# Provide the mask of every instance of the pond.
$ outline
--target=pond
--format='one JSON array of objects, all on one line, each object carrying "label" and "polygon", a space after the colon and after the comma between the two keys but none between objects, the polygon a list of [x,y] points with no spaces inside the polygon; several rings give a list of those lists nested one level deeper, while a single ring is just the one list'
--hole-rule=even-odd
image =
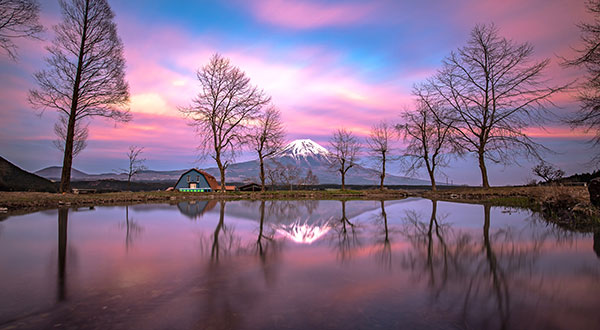
[{"label": "pond", "polygon": [[600,329],[600,236],[591,234],[570,232],[548,224],[529,211],[410,198],[396,201],[204,201],[164,204],[51,210],[9,217],[0,222],[0,329],[80,328],[115,329],[544,329]]}]

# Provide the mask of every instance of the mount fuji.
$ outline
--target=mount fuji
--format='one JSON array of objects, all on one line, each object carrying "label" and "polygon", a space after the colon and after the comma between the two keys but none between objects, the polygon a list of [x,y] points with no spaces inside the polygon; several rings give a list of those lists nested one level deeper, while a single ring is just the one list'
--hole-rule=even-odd
[{"label": "mount fuji", "polygon": [[[305,176],[309,168],[318,178],[320,184],[340,184],[340,179],[339,174],[330,168],[328,157],[329,151],[325,148],[317,143],[309,139],[299,139],[288,144],[280,151],[265,161],[266,165],[273,165],[277,162],[283,165],[294,165],[301,169],[301,176]],[[228,182],[243,182],[249,180],[258,182],[259,173],[259,163],[257,159],[250,161],[231,164],[227,170],[226,177]],[[356,165],[347,172],[346,179],[346,184],[363,185],[375,185],[379,183],[379,174],[376,170],[359,165]],[[428,185],[429,181],[406,177],[387,174],[385,180],[385,185]],[[216,177],[220,176],[217,168],[210,168],[205,171]]]}]

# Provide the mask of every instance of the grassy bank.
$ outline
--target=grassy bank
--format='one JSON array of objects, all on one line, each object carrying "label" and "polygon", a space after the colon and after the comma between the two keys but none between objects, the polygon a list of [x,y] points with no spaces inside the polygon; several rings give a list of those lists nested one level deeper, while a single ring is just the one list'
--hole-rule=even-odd
[{"label": "grassy bank", "polygon": [[263,192],[189,193],[159,191],[149,192],[125,192],[94,194],[68,194],[21,192],[0,192],[0,208],[8,208],[8,214],[22,213],[65,206],[80,207],[104,205],[118,205],[152,203],[176,203],[180,201],[214,199],[237,200],[288,200],[309,199],[332,200],[386,200],[399,199],[411,196],[417,196],[432,199],[466,203],[485,203],[496,206],[526,208],[539,212],[548,220],[563,226],[578,230],[595,231],[600,230],[600,211],[589,204],[589,195],[586,187],[542,186],[538,187],[495,187],[487,189],[472,187],[462,187],[434,192],[423,190],[413,190],[409,192],[404,190],[317,190],[271,191]]},{"label": "grassy bank", "polygon": [[558,196],[565,195],[571,196],[578,203],[589,203],[589,194],[586,187],[579,186],[575,187],[563,186],[526,186],[524,187],[494,187],[490,188],[468,187],[463,187],[435,192],[425,191],[421,193],[422,197],[444,200],[462,202],[484,202],[500,206],[530,208],[538,211],[545,202],[550,202]]},{"label": "grassy bank", "polygon": [[232,200],[257,200],[266,199],[279,200],[302,199],[337,199],[400,199],[408,196],[407,191],[393,190],[386,191],[372,190],[327,190],[323,191],[289,191],[255,192],[231,192],[221,193],[217,192],[209,193],[190,193],[158,191],[148,192],[126,192],[83,194],[66,194],[31,192],[0,192],[0,208],[7,208],[9,213],[16,211],[29,211],[53,208],[65,206],[81,206],[116,205],[150,203],[173,202],[191,200],[219,199]]},{"label": "grassy bank", "polygon": [[589,194],[587,187],[555,186],[533,186],[531,187],[495,187],[486,189],[480,188],[460,188],[444,191],[420,193],[423,197],[441,200],[470,203],[488,203],[495,206],[526,208],[540,213],[546,220],[572,230],[600,232],[600,210],[592,205],[589,200]]}]

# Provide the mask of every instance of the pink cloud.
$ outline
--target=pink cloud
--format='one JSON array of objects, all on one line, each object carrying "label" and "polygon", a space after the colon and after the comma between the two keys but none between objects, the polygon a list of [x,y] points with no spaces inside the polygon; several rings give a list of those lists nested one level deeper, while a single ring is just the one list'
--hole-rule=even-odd
[{"label": "pink cloud", "polygon": [[288,28],[297,29],[311,29],[329,26],[344,26],[363,21],[373,12],[374,8],[372,4],[359,3],[345,4],[322,4],[311,1],[303,0],[261,0],[248,3],[251,11],[259,20],[271,24]]}]

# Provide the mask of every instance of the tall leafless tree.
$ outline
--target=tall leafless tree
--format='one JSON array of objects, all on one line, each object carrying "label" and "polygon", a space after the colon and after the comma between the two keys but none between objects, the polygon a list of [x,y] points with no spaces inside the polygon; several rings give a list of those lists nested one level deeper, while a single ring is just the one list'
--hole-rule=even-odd
[{"label": "tall leafless tree", "polygon": [[417,108],[413,111],[405,111],[402,115],[403,123],[396,125],[396,129],[406,144],[404,155],[403,155],[408,164],[407,173],[413,173],[422,167],[426,167],[431,183],[431,190],[436,191],[436,182],[435,175],[438,168],[448,165],[449,156],[454,150],[451,140],[451,131],[452,121],[443,114],[440,103],[427,94],[426,86],[416,86],[413,93],[417,98]]},{"label": "tall leafless tree", "polygon": [[[579,24],[581,31],[581,40],[583,44],[583,48],[577,50],[578,56],[563,63],[569,66],[576,66],[585,68],[587,75],[584,81],[579,87],[579,100],[581,104],[579,111],[572,117],[567,120],[575,127],[583,127],[586,131],[590,131],[596,133],[594,137],[591,141],[595,147],[600,147],[600,0],[591,0],[587,2],[588,11],[595,17],[592,23],[583,23]],[[594,156],[592,161],[597,164],[600,163],[600,149]]]},{"label": "tall leafless tree", "polygon": [[386,174],[386,162],[390,160],[390,153],[392,149],[389,141],[393,138],[394,128],[386,122],[382,121],[371,128],[370,133],[366,140],[368,151],[377,163],[377,168],[379,169],[380,183],[380,189],[384,190],[384,182]]},{"label": "tall leafless tree", "polygon": [[549,107],[552,103],[550,97],[568,87],[566,86],[547,87],[543,78],[544,69],[549,65],[549,59],[533,61],[533,46],[528,43],[519,44],[500,36],[497,28],[493,25],[477,25],[473,30],[467,45],[450,54],[443,62],[443,66],[429,82],[450,109],[450,125],[456,134],[456,143],[466,152],[476,155],[481,173],[483,187],[489,187],[488,175],[486,161],[506,164],[516,160],[517,155],[523,155],[540,159],[539,151],[545,148],[528,137],[525,131],[527,127],[543,124],[550,113]]},{"label": "tall leafless tree", "polygon": [[357,165],[358,159],[358,154],[360,150],[360,144],[358,138],[354,136],[351,132],[344,128],[342,128],[335,131],[329,143],[330,150],[330,154],[329,156],[332,168],[341,174],[341,189],[345,191],[345,176],[349,169]]},{"label": "tall leafless tree", "polygon": [[60,188],[61,193],[70,191],[71,171],[73,156],[76,123],[82,119],[99,116],[122,122],[130,121],[128,105],[129,99],[129,86],[125,79],[125,62],[123,54],[123,44],[118,36],[113,13],[106,0],[59,0],[64,21],[54,27],[56,37],[51,46],[46,48],[51,55],[45,59],[48,69],[34,74],[40,88],[30,91],[29,102],[40,110],[54,109],[68,117],[65,147]]},{"label": "tall leafless tree", "polygon": [[7,54],[11,59],[16,60],[17,56],[17,47],[13,41],[16,38],[33,38],[37,39],[39,34],[44,30],[43,26],[39,23],[39,4],[37,0],[0,0],[0,46]]},{"label": "tall leafless tree", "polygon": [[260,114],[256,121],[256,125],[252,129],[249,139],[250,144],[255,151],[257,152],[259,161],[261,186],[261,191],[265,192],[265,168],[264,161],[281,149],[285,134],[279,110],[273,107],[269,107],[264,112]]},{"label": "tall leafless tree", "polygon": [[133,145],[129,146],[127,154],[128,160],[128,166],[126,169],[122,169],[127,175],[128,189],[130,189],[130,185],[132,177],[136,175],[140,172],[147,169],[147,168],[144,164],[146,160],[140,156],[143,152],[144,148]]},{"label": "tall leafless tree", "polygon": [[[82,121],[77,121],[75,127],[73,142],[73,158],[77,156],[80,152],[84,150],[87,146],[88,133],[89,133],[88,124]],[[57,149],[64,153],[67,136],[68,119],[65,115],[61,115],[58,122],[54,126],[54,131],[57,137],[57,139],[53,141],[54,144]]]},{"label": "tall leafless tree", "polygon": [[221,191],[225,192],[225,172],[239,150],[248,134],[252,121],[258,117],[263,107],[269,103],[271,99],[261,90],[250,84],[250,78],[246,76],[244,72],[230,63],[229,59],[225,58],[219,54],[214,54],[207,65],[197,71],[197,77],[201,85],[201,90],[193,101],[191,106],[179,108],[182,114],[191,120],[191,124],[196,130],[200,139],[200,149],[204,155],[208,155],[215,160],[220,171]]}]

